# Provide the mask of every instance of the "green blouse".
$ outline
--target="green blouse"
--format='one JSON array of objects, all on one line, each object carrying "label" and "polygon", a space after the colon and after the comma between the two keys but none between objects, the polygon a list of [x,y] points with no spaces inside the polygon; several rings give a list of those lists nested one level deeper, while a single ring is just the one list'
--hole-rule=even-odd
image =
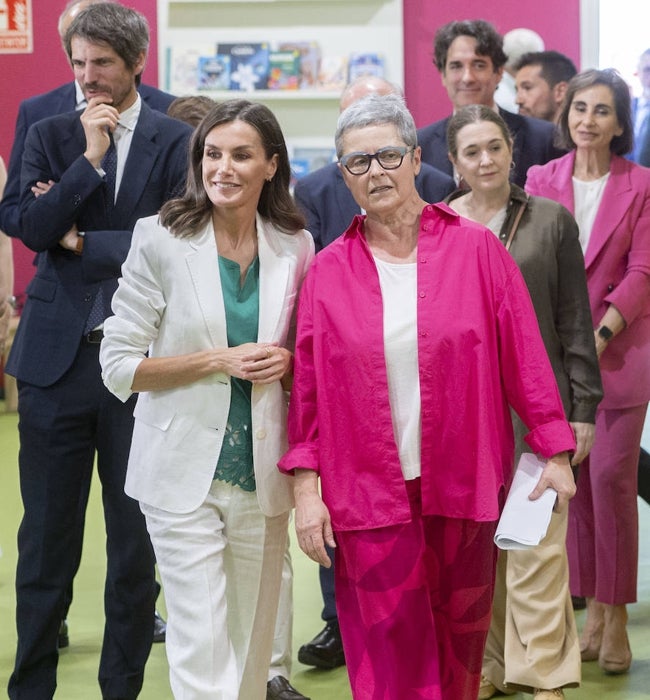
[{"label": "green blouse", "polygon": [[[251,390],[253,385],[249,381],[231,377],[231,400],[225,435],[215,471],[215,478],[240,487],[245,491],[254,491],[256,487],[254,473],[252,447]],[[219,266],[225,309],[228,346],[232,347],[250,342],[257,342],[259,310],[259,259],[256,257],[247,270],[243,285],[240,285],[241,270],[239,264],[226,258],[219,256]]]}]

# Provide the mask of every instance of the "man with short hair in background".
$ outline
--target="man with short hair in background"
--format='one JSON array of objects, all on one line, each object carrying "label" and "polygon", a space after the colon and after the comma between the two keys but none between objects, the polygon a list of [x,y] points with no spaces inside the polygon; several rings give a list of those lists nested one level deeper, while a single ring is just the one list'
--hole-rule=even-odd
[{"label": "man with short hair in background", "polygon": [[577,74],[577,70],[573,62],[566,56],[556,51],[548,51],[525,53],[515,65],[516,102],[522,115],[557,123],[563,101],[569,81]]},{"label": "man with short hair in background", "polygon": [[[506,56],[503,50],[503,39],[491,24],[483,20],[451,21],[437,30],[434,40],[435,63],[440,73],[442,81],[453,107],[454,112],[464,106],[474,104],[483,105],[497,111],[505,121],[513,138],[513,168],[510,180],[523,188],[530,165],[543,164],[563,154],[553,146],[554,125],[540,120],[522,116],[499,108],[495,101],[495,93],[503,74]],[[422,150],[422,161],[431,165],[451,175],[453,170],[448,154],[446,136],[448,117],[418,130],[418,142]]]},{"label": "man with short hair in background", "polygon": [[95,457],[101,486],[106,535],[107,568],[104,595],[106,619],[98,678],[103,700],[135,700],[141,689],[153,635],[155,590],[153,550],[138,503],[123,492],[131,438],[135,397],[124,404],[104,388],[98,357],[103,328],[137,219],[155,214],[166,200],[179,192],[185,181],[190,126],[150,109],[136,90],[149,48],[148,24],[141,14],[114,2],[91,3],[74,18],[64,37],[65,47],[87,107],[41,120],[29,129],[25,142],[20,190],[19,238],[38,255],[37,271],[27,290],[27,298],[6,368],[18,381],[20,487],[24,510],[19,530],[16,596],[17,653],[8,689],[11,700],[44,700],[52,698],[56,688],[57,638],[66,596],[78,563],[81,549],[79,505],[86,503]]},{"label": "man with short hair in background", "polygon": [[632,115],[634,130],[634,148],[630,157],[636,163],[650,168],[650,47],[641,54],[636,72],[642,88],[642,94],[632,100]]}]

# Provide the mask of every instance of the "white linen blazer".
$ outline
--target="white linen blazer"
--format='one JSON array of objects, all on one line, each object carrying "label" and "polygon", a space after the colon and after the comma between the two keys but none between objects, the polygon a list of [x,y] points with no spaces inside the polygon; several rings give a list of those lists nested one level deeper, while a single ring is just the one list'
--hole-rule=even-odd
[{"label": "white linen blazer", "polygon": [[[106,319],[100,355],[104,383],[122,402],[129,398],[136,368],[145,357],[169,357],[217,347],[227,347],[226,320],[213,227],[211,221],[202,232],[190,238],[174,238],[155,215],[136,222],[131,249],[122,268],[122,277],[111,304],[115,315]],[[176,513],[190,513],[203,503],[211,486],[226,427],[231,393],[230,376],[219,373],[179,388],[139,393],[134,415],[135,421],[125,486],[126,494],[151,506]],[[290,236],[257,215],[259,274],[259,319],[258,342],[287,345],[298,289],[315,253],[312,238],[306,230]],[[257,497],[261,511],[269,517],[284,513],[293,506],[291,479],[280,473],[276,464],[287,448],[286,431],[287,400],[279,380],[269,385],[252,385],[253,456]]]}]

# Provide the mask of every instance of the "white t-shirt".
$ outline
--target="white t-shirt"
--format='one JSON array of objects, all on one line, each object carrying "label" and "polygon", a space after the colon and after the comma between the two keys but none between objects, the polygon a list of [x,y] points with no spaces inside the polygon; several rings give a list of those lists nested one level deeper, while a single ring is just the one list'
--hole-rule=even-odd
[{"label": "white t-shirt", "polygon": [[417,263],[398,264],[386,262],[375,257],[382,292],[384,345],[387,369],[389,396],[393,426],[404,478],[408,480],[419,477],[421,473],[420,448],[421,444],[421,409],[418,364],[417,331]]},{"label": "white t-shirt", "polygon": [[609,172],[599,179],[591,181],[584,181],[573,178],[574,201],[575,207],[575,217],[579,230],[579,239],[584,254],[587,248],[592,231],[596,215],[600,205],[605,187],[609,177]]}]

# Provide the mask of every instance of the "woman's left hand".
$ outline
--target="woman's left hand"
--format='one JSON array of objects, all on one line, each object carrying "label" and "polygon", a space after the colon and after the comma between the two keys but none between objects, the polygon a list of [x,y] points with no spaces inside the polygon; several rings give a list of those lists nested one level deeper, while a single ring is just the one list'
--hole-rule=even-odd
[{"label": "woman's left hand", "polygon": [[285,348],[270,344],[258,343],[254,351],[241,358],[240,372],[242,378],[258,384],[268,384],[280,380],[291,371],[293,357],[291,352]]},{"label": "woman's left hand", "polygon": [[561,513],[568,505],[569,500],[575,495],[576,487],[567,451],[559,453],[548,459],[545,467],[535,488],[529,495],[529,500],[535,500],[539,498],[547,488],[551,488],[555,490],[557,494],[557,498],[554,510]]},{"label": "woman's left hand", "polygon": [[572,422],[570,424],[574,432],[576,443],[576,449],[571,460],[571,465],[575,466],[581,463],[588,455],[593,445],[595,434],[595,427],[594,423]]}]

